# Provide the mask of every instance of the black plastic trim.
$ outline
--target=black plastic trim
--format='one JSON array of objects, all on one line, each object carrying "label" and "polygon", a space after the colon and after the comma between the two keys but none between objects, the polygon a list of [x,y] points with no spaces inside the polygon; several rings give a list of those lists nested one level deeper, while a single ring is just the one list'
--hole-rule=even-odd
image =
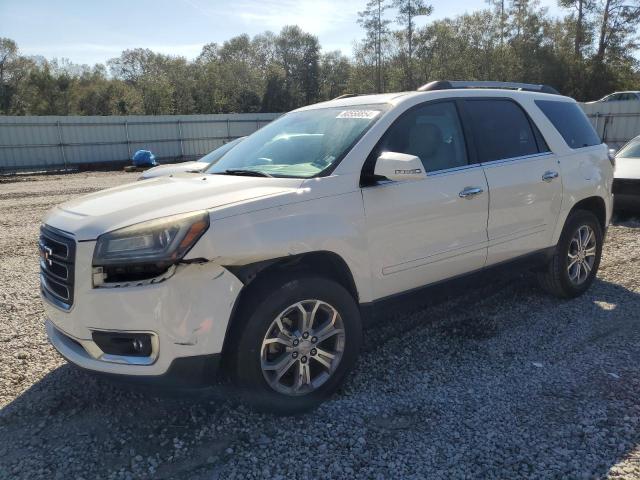
[{"label": "black plastic trim", "polygon": [[117,382],[142,386],[151,386],[160,388],[171,389],[205,388],[215,384],[219,377],[222,354],[218,354],[204,355],[185,357],[174,359],[166,372],[161,375],[137,375],[115,374],[101,372],[82,368],[82,369]]}]

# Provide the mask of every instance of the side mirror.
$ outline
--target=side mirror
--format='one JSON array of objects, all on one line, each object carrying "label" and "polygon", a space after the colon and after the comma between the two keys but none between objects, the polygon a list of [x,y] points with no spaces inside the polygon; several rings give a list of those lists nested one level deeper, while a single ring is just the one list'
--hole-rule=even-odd
[{"label": "side mirror", "polygon": [[377,176],[385,177],[390,180],[395,181],[418,180],[426,178],[426,174],[422,162],[417,156],[394,152],[384,152],[377,158],[375,166],[374,173]]}]

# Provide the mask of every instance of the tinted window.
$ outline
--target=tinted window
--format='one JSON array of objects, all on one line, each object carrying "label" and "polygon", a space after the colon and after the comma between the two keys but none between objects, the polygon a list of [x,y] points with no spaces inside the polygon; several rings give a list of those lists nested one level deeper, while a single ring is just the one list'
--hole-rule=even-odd
[{"label": "tinted window", "polygon": [[534,132],[530,123],[522,108],[512,101],[496,99],[466,100],[466,107],[473,127],[479,161],[486,162],[523,156],[534,154],[539,152]]},{"label": "tinted window", "polygon": [[542,100],[536,100],[535,103],[542,111],[562,136],[569,147],[574,149],[596,145],[600,145],[601,141],[583,111],[576,103]]},{"label": "tinted window", "polygon": [[378,152],[389,151],[414,155],[420,158],[427,172],[440,170],[467,165],[467,157],[463,133],[455,104],[451,102],[441,102],[423,105],[408,111],[399,118],[389,129],[382,140]]}]

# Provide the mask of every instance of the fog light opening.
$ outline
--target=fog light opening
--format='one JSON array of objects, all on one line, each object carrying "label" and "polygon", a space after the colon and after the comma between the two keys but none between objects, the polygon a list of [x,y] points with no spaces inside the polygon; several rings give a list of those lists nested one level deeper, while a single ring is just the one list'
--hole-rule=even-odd
[{"label": "fog light opening", "polygon": [[152,356],[152,335],[148,333],[93,331],[92,338],[96,344],[105,354],[121,356],[148,357]]}]

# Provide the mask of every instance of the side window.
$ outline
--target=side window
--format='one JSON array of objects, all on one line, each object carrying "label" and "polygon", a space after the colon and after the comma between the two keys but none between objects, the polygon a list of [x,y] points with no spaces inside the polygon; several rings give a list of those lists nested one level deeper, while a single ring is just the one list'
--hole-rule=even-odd
[{"label": "side window", "polygon": [[621,100],[620,95],[621,94],[613,94],[608,97],[607,97],[606,101],[609,102],[613,101],[617,101]]},{"label": "side window", "polygon": [[558,131],[570,148],[574,149],[596,145],[601,143],[600,139],[591,124],[582,110],[576,103],[559,101],[543,100],[535,100],[535,103]]},{"label": "side window", "polygon": [[[529,120],[521,107],[511,100],[493,99],[482,99],[480,100],[467,100],[465,104],[474,133],[479,162],[486,162],[535,154],[549,149],[545,146],[539,150],[534,131]],[[540,136],[540,142],[544,142]]]},{"label": "side window", "polygon": [[398,118],[385,134],[380,143],[377,152],[390,151],[414,155],[420,158],[427,172],[432,172],[467,165],[467,156],[464,137],[456,106],[453,102],[437,102],[413,108]]}]

